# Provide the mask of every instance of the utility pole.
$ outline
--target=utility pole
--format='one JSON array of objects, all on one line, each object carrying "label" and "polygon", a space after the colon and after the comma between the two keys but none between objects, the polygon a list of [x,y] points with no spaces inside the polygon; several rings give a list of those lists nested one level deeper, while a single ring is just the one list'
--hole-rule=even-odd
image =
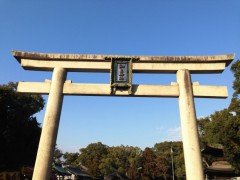
[{"label": "utility pole", "polygon": [[173,155],[173,150],[171,145],[171,156],[172,166],[172,170],[173,180],[175,179],[174,168]]}]

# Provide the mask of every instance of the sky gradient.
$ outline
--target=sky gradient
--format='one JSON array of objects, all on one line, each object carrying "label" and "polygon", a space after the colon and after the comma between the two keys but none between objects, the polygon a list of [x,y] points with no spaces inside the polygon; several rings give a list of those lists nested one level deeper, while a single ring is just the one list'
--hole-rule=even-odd
[{"label": "sky gradient", "polygon": [[[139,0],[123,0],[119,1],[107,0],[73,0],[69,1],[61,0],[41,0],[29,1],[0,0],[0,83],[5,84],[11,81],[42,82],[46,79],[51,79],[52,72],[29,71],[23,70],[19,63],[13,58],[11,51],[15,50],[33,52],[54,53],[89,54],[144,55],[170,56],[187,55],[214,55],[235,53],[235,60],[240,59],[240,0],[210,0],[195,1],[185,0],[181,1],[177,0]],[[62,111],[57,143],[58,147],[64,151],[77,151],[81,148],[98,141],[110,146],[124,145],[137,146],[141,148],[152,147],[157,143],[164,141],[181,140],[178,102],[177,98],[143,98],[111,97],[65,96]],[[197,81],[203,85],[227,85],[230,98],[224,99],[195,99],[197,117],[205,117],[214,112],[228,107],[233,92],[232,87],[233,75],[228,66],[222,74],[198,75],[192,75],[192,81]],[[133,84],[169,84],[176,81],[176,76],[172,74],[133,74]],[[67,79],[77,83],[109,83],[109,73],[68,73]],[[37,114],[38,122],[43,123],[45,109]]]}]

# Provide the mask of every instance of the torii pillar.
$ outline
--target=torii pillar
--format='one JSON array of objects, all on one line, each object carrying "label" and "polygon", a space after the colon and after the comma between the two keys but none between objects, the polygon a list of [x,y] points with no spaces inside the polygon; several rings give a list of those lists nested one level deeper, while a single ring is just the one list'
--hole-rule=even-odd
[{"label": "torii pillar", "polygon": [[51,173],[51,168],[56,141],[63,99],[63,95],[113,96],[144,97],[172,97],[179,98],[179,104],[182,133],[183,146],[186,172],[186,178],[189,180],[204,180],[202,163],[197,126],[194,102],[194,97],[205,98],[227,98],[227,88],[224,86],[203,86],[198,83],[192,83],[190,73],[221,73],[230,63],[234,59],[234,54],[211,56],[120,56],[120,57],[132,59],[132,73],[177,73],[177,82],[170,85],[132,85],[132,94],[117,89],[113,95],[111,92],[111,84],[75,84],[65,80],[68,71],[83,72],[110,72],[111,68],[111,58],[120,58],[115,55],[92,55],[70,54],[50,54],[13,51],[13,55],[21,64],[24,69],[31,70],[53,71],[52,81],[38,82],[19,82],[17,91],[27,93],[49,94],[49,97],[45,116],[36,160],[34,169],[33,180],[49,180]]},{"label": "torii pillar", "polygon": [[179,70],[177,73],[177,80],[179,87],[179,105],[181,124],[182,133],[182,137],[184,152],[185,165],[186,173],[186,177],[191,177],[191,179],[195,179],[202,180],[204,179],[202,163],[198,133],[195,108],[193,96],[192,83],[189,71],[187,70]]},{"label": "torii pillar", "polygon": [[60,67],[56,67],[53,71],[52,81],[51,82],[49,95],[43,125],[37,154],[33,176],[33,179],[38,180],[46,180],[50,179],[52,163],[48,163],[53,161],[54,151],[56,143],[59,124],[60,118],[63,99],[63,86],[66,79],[66,71],[64,68]]}]

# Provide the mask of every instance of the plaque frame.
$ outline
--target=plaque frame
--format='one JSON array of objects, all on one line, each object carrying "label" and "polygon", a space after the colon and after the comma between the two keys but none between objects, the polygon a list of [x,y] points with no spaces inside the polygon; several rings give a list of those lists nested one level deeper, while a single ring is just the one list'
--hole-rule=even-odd
[{"label": "plaque frame", "polygon": [[127,91],[129,96],[131,93],[132,95],[132,58],[118,57],[120,58],[111,58],[111,71],[110,69],[111,76],[110,80],[111,90],[111,94],[115,94],[115,93],[117,90],[122,91]]}]

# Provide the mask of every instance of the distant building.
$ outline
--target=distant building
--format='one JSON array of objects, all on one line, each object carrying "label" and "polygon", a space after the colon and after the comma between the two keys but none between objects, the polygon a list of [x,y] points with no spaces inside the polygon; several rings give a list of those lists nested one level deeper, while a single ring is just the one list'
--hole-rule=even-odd
[{"label": "distant building", "polygon": [[[55,175],[57,180],[62,180],[69,179],[71,178],[71,174],[66,171],[62,166],[61,164],[53,164],[52,170],[54,174]],[[53,180],[55,177],[52,177]]]},{"label": "distant building", "polygon": [[61,164],[54,164],[52,168],[54,174],[56,178],[54,179],[59,180],[92,180],[91,176],[90,176],[79,169],[78,168],[70,167],[65,167],[63,168]]},{"label": "distant building", "polygon": [[69,173],[71,174],[71,180],[92,180],[93,178],[79,169],[79,168],[70,167],[66,167],[65,170]]},{"label": "distant building", "polygon": [[235,172],[235,170],[232,166],[226,159],[224,156],[222,147],[216,148],[217,147],[206,146],[206,148],[202,150],[202,154],[211,155],[214,159],[211,165],[205,168],[204,171],[206,179],[207,180],[232,180],[233,177],[237,177],[238,176]]}]

